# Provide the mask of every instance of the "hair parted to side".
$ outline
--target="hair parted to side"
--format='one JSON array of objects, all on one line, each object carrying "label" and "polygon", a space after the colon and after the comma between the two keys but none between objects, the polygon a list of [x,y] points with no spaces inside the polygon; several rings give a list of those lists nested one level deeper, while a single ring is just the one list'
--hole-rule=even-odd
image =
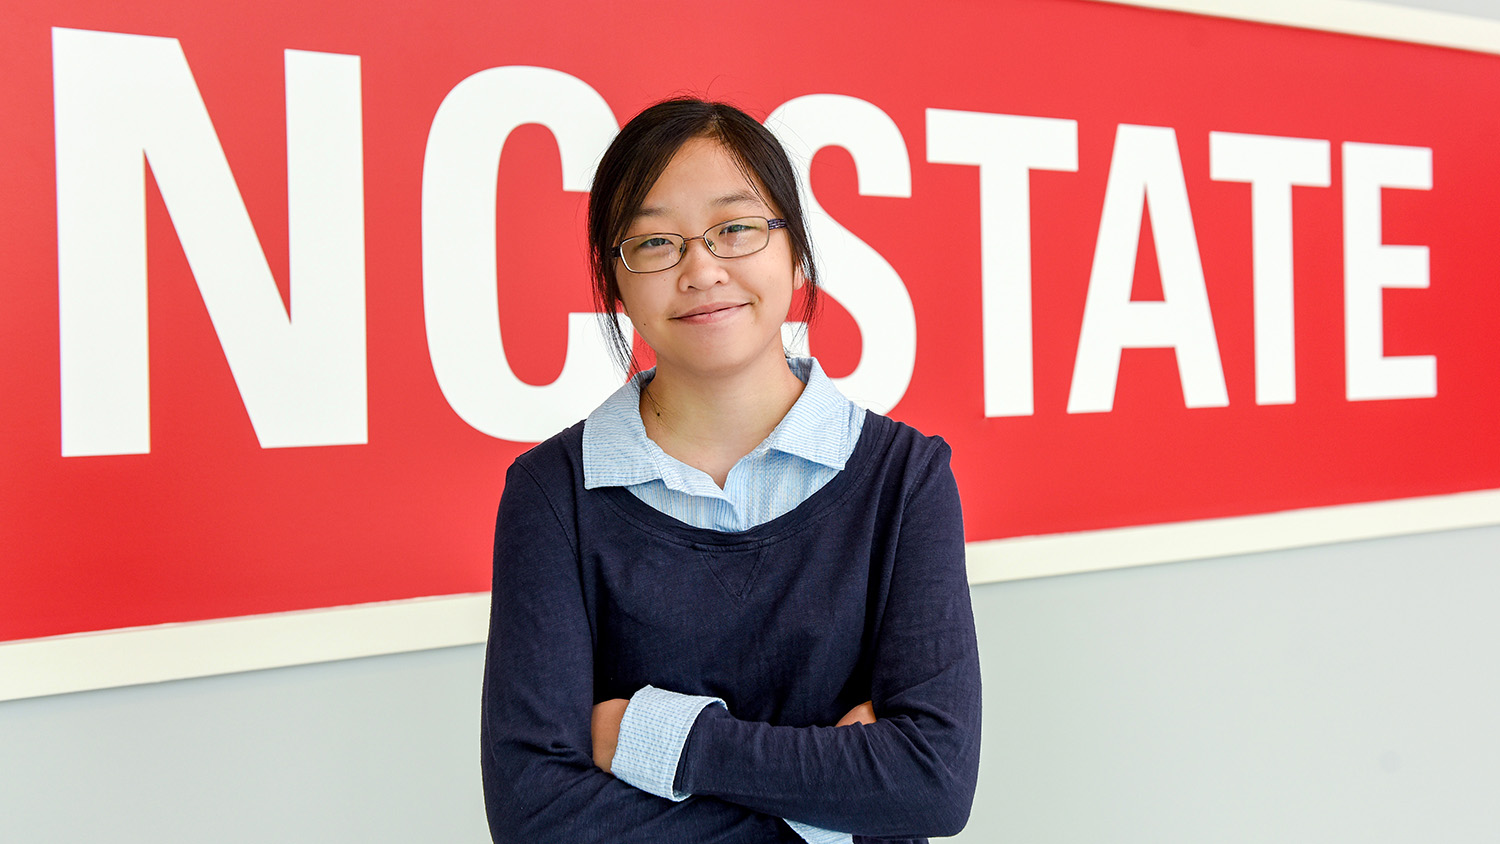
[{"label": "hair parted to side", "polygon": [[[796,177],[785,150],[772,133],[750,115],[729,104],[679,96],[653,105],[632,118],[613,140],[599,163],[590,193],[587,226],[593,294],[597,310],[609,316],[618,312],[621,300],[611,253],[650,191],[677,151],[689,140],[705,137],[719,142],[730,155],[778,216],[785,219],[793,257],[806,279],[801,321],[812,322],[819,302],[817,275]],[[614,319],[602,320],[611,350],[623,370],[634,372],[634,358],[631,344]]]}]

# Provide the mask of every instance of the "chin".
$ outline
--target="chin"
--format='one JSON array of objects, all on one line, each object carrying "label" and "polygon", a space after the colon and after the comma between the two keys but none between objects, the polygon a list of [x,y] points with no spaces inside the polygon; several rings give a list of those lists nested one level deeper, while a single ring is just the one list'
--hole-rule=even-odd
[{"label": "chin", "polygon": [[[674,362],[668,365],[702,375],[731,375],[754,366],[766,352],[757,349],[737,348],[725,348],[722,344],[711,348],[692,350],[685,350],[685,354],[668,356]],[[776,355],[781,356],[779,343]],[[658,361],[663,359],[658,354]]]}]

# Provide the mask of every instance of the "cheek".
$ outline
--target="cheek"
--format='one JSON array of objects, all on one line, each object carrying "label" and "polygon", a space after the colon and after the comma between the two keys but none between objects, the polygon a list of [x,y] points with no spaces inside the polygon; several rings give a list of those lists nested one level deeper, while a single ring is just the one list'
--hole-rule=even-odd
[{"label": "cheek", "polygon": [[642,304],[639,290],[634,283],[632,278],[625,276],[623,272],[616,272],[616,285],[619,297],[621,309],[628,315],[642,312],[641,308]]},{"label": "cheek", "polygon": [[640,286],[621,279],[617,275],[617,281],[622,312],[631,320],[633,329],[642,341],[654,348],[655,332],[651,319],[653,314],[660,310],[660,303],[652,301],[651,294]]}]

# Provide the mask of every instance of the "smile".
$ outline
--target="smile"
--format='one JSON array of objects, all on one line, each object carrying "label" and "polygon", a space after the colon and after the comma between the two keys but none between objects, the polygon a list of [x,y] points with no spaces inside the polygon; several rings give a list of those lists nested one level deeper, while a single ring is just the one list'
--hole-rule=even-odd
[{"label": "smile", "polygon": [[749,303],[721,303],[699,307],[672,319],[692,324],[709,324],[730,318],[741,311]]}]

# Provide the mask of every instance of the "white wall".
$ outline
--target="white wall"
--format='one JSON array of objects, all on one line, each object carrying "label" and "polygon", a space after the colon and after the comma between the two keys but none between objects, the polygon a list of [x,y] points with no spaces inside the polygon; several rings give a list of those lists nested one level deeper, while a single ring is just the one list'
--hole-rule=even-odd
[{"label": "white wall", "polygon": [[981,587],[975,589],[985,681],[985,724],[980,797],[962,841],[1091,844],[1159,844],[1163,842],[1381,844],[1458,844],[1500,840],[1500,530],[1487,528]]},{"label": "white wall", "polygon": [[[974,588],[984,672],[986,717],[980,794],[963,842],[1154,844],[1169,842],[1354,842],[1361,844],[1500,842],[1500,563],[1500,528],[1485,528],[1224,559],[982,586]],[[478,780],[477,711],[481,650],[468,647],[0,703],[0,842],[486,842]]]},{"label": "white wall", "polygon": [[292,842],[487,842],[478,777],[478,708],[481,647],[464,647],[0,703],[0,843],[9,844]]},{"label": "white wall", "polygon": [[1500,11],[1495,0],[1373,0],[1377,2],[1383,2],[1388,5],[1403,6],[1482,17],[1500,17]]}]

